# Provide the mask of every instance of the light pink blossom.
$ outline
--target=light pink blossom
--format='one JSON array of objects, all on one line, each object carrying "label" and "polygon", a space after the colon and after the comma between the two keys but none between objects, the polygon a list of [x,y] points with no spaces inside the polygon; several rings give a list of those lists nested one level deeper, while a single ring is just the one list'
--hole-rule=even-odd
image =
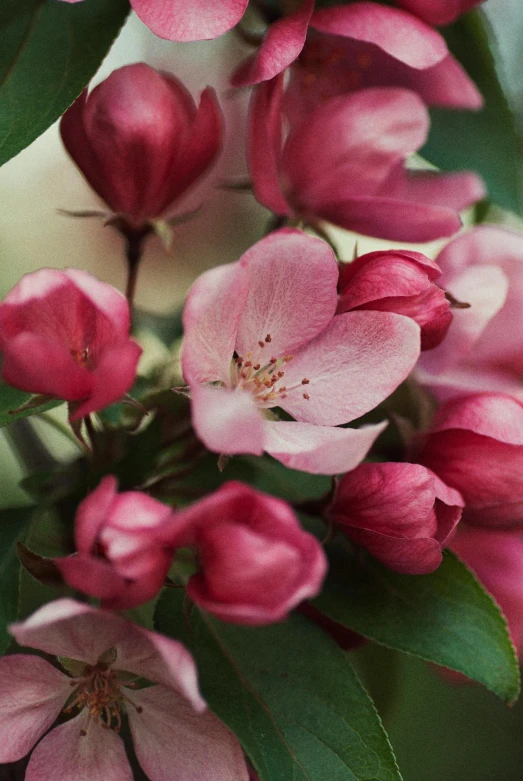
[{"label": "light pink blossom", "polygon": [[485,0],[394,0],[398,5],[431,25],[446,25],[453,21],[460,15],[470,10]]},{"label": "light pink blossom", "polygon": [[422,242],[455,233],[461,225],[458,211],[482,197],[485,192],[481,180],[473,173],[440,174],[405,170],[405,158],[423,145],[429,129],[428,113],[421,99],[412,91],[395,88],[372,88],[331,99],[314,109],[284,137],[284,120],[282,111],[283,77],[257,86],[251,99],[248,140],[248,162],[256,198],[274,213],[303,219],[309,223],[325,220],[341,227],[377,237],[410,242]]},{"label": "light pink blossom", "polygon": [[212,166],[222,146],[223,130],[222,115],[213,90],[208,88],[202,94],[198,108],[185,87],[172,75],[157,71],[142,62],[117,69],[89,94],[85,91],[62,117],[60,131],[66,149],[91,186],[115,213],[123,218],[130,228],[138,229],[164,214]]},{"label": "light pink blossom", "polygon": [[367,549],[376,558],[393,570],[408,574],[424,574],[434,571],[442,561],[442,549],[447,546],[461,517],[464,502],[458,491],[448,487],[431,471],[417,464],[393,463],[365,463],[343,476],[336,487],[334,498],[327,511],[328,517],[335,521],[350,538]]},{"label": "light pink blossom", "polygon": [[78,552],[74,555],[54,560],[66,582],[74,588],[101,599],[104,607],[118,610],[134,607],[153,598],[162,587],[173,558],[173,549],[178,546],[173,538],[169,547],[159,539],[158,531],[165,523],[172,521],[171,528],[175,528],[177,524],[171,508],[139,491],[117,492],[117,481],[110,475],[104,478],[99,485],[78,507],[75,522],[75,543]]},{"label": "light pink blossom", "polygon": [[444,338],[452,320],[450,305],[443,290],[433,282],[442,274],[436,263],[420,253],[404,250],[385,250],[365,254],[348,263],[344,263],[340,268],[338,314],[346,311],[363,310],[390,311],[410,317],[417,322],[421,330],[421,350],[434,349]]},{"label": "light pink blossom", "polygon": [[480,109],[483,98],[464,69],[450,53],[442,36],[436,31],[406,11],[372,2],[358,2],[315,10],[313,0],[304,0],[296,12],[271,24],[258,52],[240,66],[231,80],[234,86],[254,84],[274,78],[290,66],[290,83],[286,97],[289,118],[292,123],[303,119],[317,106],[329,98],[368,87],[402,87],[416,92],[426,104],[455,108]]},{"label": "light pink blossom", "polygon": [[24,276],[0,304],[0,349],[3,357],[2,377],[5,382],[24,391],[62,399],[71,403],[70,418],[76,420],[118,401],[131,387],[135,378],[141,348],[129,338],[130,315],[128,302],[117,290],[83,271],[75,269],[58,270],[42,269]]},{"label": "light pink blossom", "polygon": [[[223,620],[241,624],[260,625],[282,620],[302,601],[318,594],[326,572],[327,564],[322,548],[316,538],[304,531],[291,507],[284,501],[265,494],[239,482],[228,482],[216,491],[190,507],[179,512],[173,520],[175,539],[180,539],[179,530],[182,523],[185,528],[183,539],[185,544],[195,546],[201,570],[188,581],[187,594],[202,608]],[[171,530],[169,522],[165,528],[166,541],[171,539]]]},{"label": "light pink blossom", "polygon": [[465,500],[464,520],[476,524],[505,527],[521,526],[523,517],[523,405],[509,396],[491,393],[484,393],[453,399],[443,404],[438,410],[428,433],[422,437],[421,449],[416,459],[438,475],[446,484],[458,490]]},{"label": "light pink blossom", "polygon": [[[419,328],[411,319],[388,312],[351,312],[336,316],[338,268],[332,251],[325,242],[291,230],[280,230],[257,243],[236,263],[214,269],[201,275],[189,292],[184,312],[185,339],[182,356],[183,373],[191,389],[193,423],[198,436],[211,451],[228,454],[241,453],[261,454],[265,450],[289,467],[317,473],[332,474],[354,468],[363,458],[385,424],[355,429],[337,427],[366,413],[386,397],[406,378],[419,352]],[[270,410],[279,407],[296,420],[279,420]]]},{"label": "light pink blossom", "polygon": [[[138,760],[150,781],[170,781],[174,775],[181,781],[248,781],[248,771],[239,743],[216,717],[207,712],[198,689],[196,667],[190,654],[180,643],[130,623],[119,617],[69,599],[63,599],[44,606],[22,623],[12,625],[10,629],[19,645],[31,647],[60,658],[69,675],[62,672],[40,657],[17,654],[0,658],[0,682],[3,717],[0,722],[0,763],[12,762],[25,756],[37,742],[26,771],[25,781],[83,781],[87,778],[97,781],[132,781],[132,773],[119,732],[123,714],[128,718]],[[74,717],[45,734],[62,710]],[[132,676],[145,678],[158,684],[137,690]]]},{"label": "light pink blossom", "polygon": [[467,232],[450,242],[438,256],[437,262],[443,273],[439,283],[460,301],[470,304],[470,309],[454,309],[454,318],[444,342],[420,360],[417,376],[440,400],[473,392],[488,391],[507,393],[523,402],[523,341],[520,336],[523,329],[523,235],[495,226],[480,226]]}]

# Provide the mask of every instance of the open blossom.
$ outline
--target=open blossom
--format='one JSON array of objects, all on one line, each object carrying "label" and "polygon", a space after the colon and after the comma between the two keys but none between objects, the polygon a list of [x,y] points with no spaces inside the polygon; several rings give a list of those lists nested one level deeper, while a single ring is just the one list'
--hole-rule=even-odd
[{"label": "open blossom", "polygon": [[[128,719],[137,759],[150,781],[169,781],[174,775],[181,781],[248,781],[248,771],[239,743],[215,716],[204,712],[205,706],[198,689],[196,668],[192,657],[180,643],[130,623],[119,617],[69,599],[63,599],[44,606],[25,621],[11,626],[10,630],[18,643],[58,657],[69,674],[65,674],[40,657],[17,654],[0,658],[0,681],[2,717],[0,724],[0,763],[13,762],[25,756],[36,743],[25,774],[25,781],[83,781],[87,778],[97,781],[132,781],[132,773],[119,732],[123,715]],[[47,733],[62,710],[74,717]],[[137,689],[132,676],[145,678],[158,685]]]},{"label": "open blossom", "polygon": [[481,528],[466,524],[460,524],[458,531],[450,546],[473,571],[501,608],[507,620],[512,639],[520,657],[523,652],[523,537],[519,531]]},{"label": "open blossom", "polygon": [[434,571],[442,561],[442,549],[447,546],[460,519],[464,503],[458,491],[448,487],[431,471],[417,464],[393,463],[365,463],[343,476],[337,486],[333,500],[327,511],[328,517],[335,521],[350,538],[367,549],[376,558],[395,571],[410,574],[424,574]]},{"label": "open blossom", "polygon": [[[361,311],[336,315],[338,267],[331,249],[322,241],[292,230],[277,231],[256,244],[236,263],[212,269],[200,276],[189,292],[184,312],[183,373],[191,391],[193,424],[199,437],[210,450],[224,454],[247,453],[259,455],[265,450],[289,467],[316,473],[332,474],[354,468],[363,458],[382,429],[383,424],[356,429],[337,428],[374,408],[406,378],[419,354],[419,328],[411,319],[388,312]],[[296,420],[278,420],[271,409],[281,408]]]},{"label": "open blossom", "polygon": [[315,10],[313,0],[304,0],[296,12],[272,24],[258,52],[241,65],[231,81],[236,87],[259,83],[275,77],[290,66],[290,82],[286,96],[286,104],[290,121],[302,120],[318,105],[330,98],[369,87],[402,87],[416,92],[426,104],[454,108],[477,109],[482,106],[482,97],[464,69],[450,53],[442,36],[436,31],[406,11],[372,2],[358,2]]},{"label": "open blossom", "polygon": [[[185,525],[184,543],[196,547],[200,569],[188,582],[187,593],[200,607],[223,620],[241,624],[260,625],[282,620],[302,601],[317,595],[326,572],[326,559],[318,540],[302,529],[295,514],[287,503],[237,482],[229,482],[213,493],[178,514],[181,520],[173,519],[175,539],[179,539],[180,522]],[[166,539],[170,538],[170,525],[167,524]]]},{"label": "open blossom", "polygon": [[453,21],[460,15],[470,10],[485,0],[394,0],[397,4],[406,10],[417,16],[429,24],[436,25],[446,25]]},{"label": "open blossom", "polygon": [[454,310],[454,318],[444,342],[436,349],[423,357],[417,370],[417,378],[440,399],[481,391],[506,392],[523,402],[523,342],[521,335],[523,328],[523,234],[494,226],[479,226],[450,241],[438,256],[437,262],[443,273],[439,281],[454,297],[471,305],[468,309]]},{"label": "open blossom", "polygon": [[89,94],[85,91],[62,117],[60,131],[66,149],[91,186],[113,211],[122,218],[131,229],[140,229],[169,210],[193,184],[209,170],[221,149],[223,133],[221,112],[213,90],[208,88],[203,92],[198,107],[183,85],[172,75],[157,71],[142,62],[117,69]]},{"label": "open blossom", "polygon": [[275,214],[298,217],[312,224],[319,220],[325,220],[341,227],[377,237],[410,242],[424,242],[456,232],[461,224],[458,211],[482,197],[485,191],[481,180],[473,173],[438,174],[405,170],[405,158],[423,145],[429,129],[428,113],[421,99],[409,90],[390,88],[367,89],[329,100],[317,107],[283,137],[284,121],[282,110],[283,77],[257,86],[251,100],[248,143],[248,160],[255,197]]},{"label": "open blossom", "polygon": [[[198,0],[131,0],[131,6],[142,21],[158,36],[165,39],[177,41],[190,41],[212,39],[221,35],[233,27],[241,18],[248,4],[248,0],[213,0],[209,3]],[[81,2],[83,0],[62,0],[71,3]]]},{"label": "open blossom", "polygon": [[76,420],[118,401],[131,387],[134,381],[141,348],[129,338],[130,315],[128,302],[117,290],[83,271],[75,269],[58,270],[42,269],[24,276],[0,304],[0,348],[2,355],[2,378],[6,383],[25,391],[66,400],[71,403],[70,418]]},{"label": "open blossom", "polygon": [[443,341],[452,320],[450,305],[443,290],[433,282],[442,274],[436,263],[420,253],[404,250],[387,250],[368,253],[357,258],[352,262],[343,264],[340,269],[338,313],[356,310],[390,311],[410,317],[417,322],[421,330],[421,350],[433,349]]},{"label": "open blossom", "polygon": [[170,547],[159,539],[157,530],[174,517],[171,508],[139,491],[117,493],[117,481],[111,474],[104,478],[99,485],[78,507],[75,523],[75,543],[78,552],[74,555],[54,560],[69,586],[101,599],[103,606],[112,609],[125,609],[137,606],[153,598],[162,587],[172,561],[175,540],[171,540]]},{"label": "open blossom", "polygon": [[510,397],[502,394],[485,393],[453,399],[445,403],[439,408],[429,431],[423,438],[423,443],[417,459],[438,475],[446,484],[458,490],[465,500],[464,518],[470,523],[491,526],[521,526],[523,517],[523,405]]}]

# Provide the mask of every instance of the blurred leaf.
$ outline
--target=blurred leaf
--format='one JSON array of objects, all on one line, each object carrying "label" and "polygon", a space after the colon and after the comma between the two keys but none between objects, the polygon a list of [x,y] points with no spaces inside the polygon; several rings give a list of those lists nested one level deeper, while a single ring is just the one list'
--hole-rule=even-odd
[{"label": "blurred leaf", "polygon": [[420,154],[432,163],[445,170],[474,169],[483,177],[487,185],[490,199],[504,208],[521,214],[521,161],[514,119],[498,79],[493,56],[491,52],[493,36],[488,34],[486,18],[478,11],[465,15],[443,32],[451,51],[465,68],[480,90],[485,100],[485,107],[480,111],[461,111],[435,108],[431,110],[431,129],[428,141]]},{"label": "blurred leaf", "polygon": [[20,565],[16,553],[16,546],[18,541],[23,539],[30,523],[31,518],[35,510],[32,506],[0,510],[0,523],[2,527],[0,535],[0,653],[4,653],[10,643],[10,636],[7,631],[7,626],[18,617],[19,580],[18,575]]},{"label": "blurred leaf", "polygon": [[0,0],[0,165],[14,156],[33,141],[61,116],[94,75],[125,20],[129,7],[127,0],[90,0],[76,4],[71,4],[54,0]]},{"label": "blurred leaf", "polygon": [[442,565],[429,575],[402,575],[391,571],[361,551],[354,553],[339,538],[325,547],[330,561],[329,573],[321,594],[312,604],[334,620],[366,637],[391,648],[412,654],[460,672],[481,683],[508,702],[516,701],[519,693],[519,668],[504,618],[492,599],[462,562],[451,552],[445,550]]},{"label": "blurred leaf", "polygon": [[64,580],[60,571],[52,558],[42,556],[31,550],[23,542],[17,541],[16,548],[17,555],[22,565],[32,577],[44,585],[55,586],[63,586]]},{"label": "blurred leaf", "polygon": [[161,598],[156,611],[156,629],[182,640],[195,656],[203,693],[212,709],[237,736],[252,760],[262,781],[397,781],[401,781],[391,748],[371,700],[359,682],[346,657],[327,636],[300,616],[294,614],[289,621],[261,628],[245,628],[222,623],[194,609],[189,618],[189,627],[184,615],[183,592],[167,590]]},{"label": "blurred leaf", "polygon": [[145,310],[135,309],[133,313],[133,331],[138,332],[141,330],[150,331],[156,335],[166,346],[170,347],[174,341],[183,335],[182,314],[182,309],[170,315],[162,315],[149,312]]},{"label": "blurred leaf", "polygon": [[17,389],[5,384],[0,384],[0,428],[1,428],[17,420],[50,410],[64,403],[62,400],[51,400],[34,407],[29,407],[13,414],[11,414],[13,410],[18,410],[22,407],[30,402],[34,395]]}]

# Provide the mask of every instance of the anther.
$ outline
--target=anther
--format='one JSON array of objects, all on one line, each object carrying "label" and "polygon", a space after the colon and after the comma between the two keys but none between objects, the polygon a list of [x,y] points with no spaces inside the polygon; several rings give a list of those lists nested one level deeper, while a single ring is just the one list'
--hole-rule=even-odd
[{"label": "anther", "polygon": [[256,371],[260,369],[261,367],[262,366],[258,363],[254,365],[253,368]]},{"label": "anther", "polygon": [[303,393],[303,397],[305,400],[309,400],[310,398],[309,394],[305,393]]},{"label": "anther", "polygon": [[265,336],[265,341],[266,343],[270,343],[272,340],[270,333]]},{"label": "anther", "polygon": [[306,385],[310,383],[310,380],[306,378],[303,378],[301,382],[302,385]]},{"label": "anther", "polygon": [[275,357],[271,357],[269,363],[272,364],[276,364],[278,361],[279,360]]},{"label": "anther", "polygon": [[260,340],[259,342],[258,340],[258,344],[260,348],[261,348],[265,347],[265,343],[264,342]]}]

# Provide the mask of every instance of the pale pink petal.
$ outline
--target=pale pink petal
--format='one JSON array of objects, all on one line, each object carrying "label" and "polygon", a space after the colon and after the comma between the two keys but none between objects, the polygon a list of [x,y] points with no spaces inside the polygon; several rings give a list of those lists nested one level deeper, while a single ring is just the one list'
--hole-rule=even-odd
[{"label": "pale pink petal", "polygon": [[169,518],[172,513],[172,508],[140,491],[128,491],[116,495],[111,507],[110,528],[125,531],[136,532],[153,530]]},{"label": "pale pink petal", "polygon": [[520,265],[523,254],[523,234],[514,231],[491,225],[481,225],[461,234],[445,246],[438,256],[437,261],[442,271],[442,281],[445,286],[460,273],[470,266],[489,265],[500,265],[508,276],[511,276],[509,269],[514,269],[513,285],[516,283],[517,277],[521,277]]},{"label": "pale pink petal", "polygon": [[462,429],[492,439],[492,447],[496,442],[513,445],[523,445],[523,405],[506,395],[491,393],[484,393],[447,403],[444,407],[438,410],[431,426],[431,434],[446,431],[450,429]]},{"label": "pale pink petal", "polygon": [[194,386],[191,391],[192,401],[192,422],[197,435],[210,451],[223,454],[247,453],[260,456],[263,451],[263,419],[261,410],[257,408],[253,397],[250,393],[242,391],[234,391],[221,388]]},{"label": "pale pink petal", "polygon": [[293,209],[287,202],[280,186],[280,162],[283,141],[282,128],[282,103],[284,80],[282,76],[262,84],[253,91],[250,103],[247,136],[247,159],[254,192],[257,200],[273,212],[280,215],[290,215]]},{"label": "pale pink petal", "polygon": [[376,45],[395,58],[413,68],[422,69],[432,67],[446,56],[448,52],[444,39],[438,32],[406,12],[396,9],[383,6],[373,2],[358,2],[348,5],[340,5],[332,8],[320,9],[313,14],[310,24],[313,28],[321,32],[344,36]]},{"label": "pale pink petal", "polygon": [[75,542],[77,550],[81,552],[86,552],[90,551],[98,536],[99,531],[106,520],[111,505],[117,493],[117,481],[115,477],[107,474],[100,483],[81,503],[78,508],[75,521]]},{"label": "pale pink petal", "polygon": [[259,49],[258,53],[247,59],[236,71],[231,81],[233,86],[238,87],[256,84],[273,78],[284,71],[298,56],[304,46],[309,22],[314,9],[314,0],[303,0],[297,11],[278,20],[269,26],[267,33]]},{"label": "pale pink petal", "polygon": [[[250,282],[249,295],[239,324],[236,347],[237,352],[244,357],[251,351],[253,362],[267,363],[272,356],[281,357],[295,350],[312,339],[326,327],[335,313],[337,302],[338,269],[335,257],[327,243],[320,239],[310,237],[299,231],[285,229],[273,233],[260,241],[244,254],[239,262],[247,270]],[[264,343],[268,335],[271,339],[262,348],[258,342]]]},{"label": "pale pink petal", "polygon": [[405,179],[404,186],[401,193],[402,198],[427,205],[444,206],[458,211],[485,197],[486,193],[485,186],[480,177],[472,172],[461,172],[445,174],[432,172],[425,172],[421,173],[411,172]]},{"label": "pale pink petal", "polygon": [[239,742],[225,726],[211,713],[197,714],[183,698],[159,685],[133,692],[132,698],[142,710],[138,712],[130,707],[128,713],[135,751],[139,762],[150,781],[173,781],[175,776],[177,781],[248,781],[249,776],[244,756]]},{"label": "pale pink petal", "polygon": [[380,88],[376,87],[333,98],[320,105],[299,125],[291,131],[284,148],[282,162],[282,172],[289,182],[286,192],[288,198],[302,210],[318,215],[318,209],[325,201],[380,194],[380,189],[386,182],[392,168],[403,160],[405,156],[418,149],[425,141],[429,125],[428,112],[420,97],[409,90],[398,88]]},{"label": "pale pink petal", "polygon": [[230,385],[230,373],[238,326],[246,302],[249,289],[249,280],[245,270],[236,263],[214,268],[204,273],[195,281],[188,294],[183,314],[184,336],[182,356],[182,367],[185,380],[189,383],[198,383],[219,380],[227,386]]},{"label": "pale pink petal", "polygon": [[132,8],[153,33],[161,38],[176,41],[186,41],[207,40],[215,38],[228,31],[239,22],[246,8],[248,0],[194,0],[163,0],[159,2],[148,0],[132,0]]},{"label": "pale pink petal", "polygon": [[265,450],[288,467],[314,474],[339,474],[354,469],[365,457],[377,438],[387,426],[386,422],[355,429],[313,425],[308,423],[290,422],[283,421],[277,422],[265,421]]},{"label": "pale pink petal", "polygon": [[[410,319],[390,312],[356,311],[337,315],[323,332],[294,356],[285,367],[284,385],[289,389],[297,385],[279,404],[297,420],[326,426],[334,426],[352,421],[372,409],[392,393],[409,374],[419,357],[420,343],[420,327]],[[302,379],[310,380],[304,387],[306,396],[302,392]]]},{"label": "pale pink petal", "polygon": [[102,282],[92,275],[82,270],[74,268],[65,268],[62,273],[71,280],[82,293],[86,296],[96,309],[101,311],[113,324],[118,333],[123,337],[127,337],[130,330],[130,309],[126,297],[112,286]]},{"label": "pale pink petal", "polygon": [[133,781],[133,776],[126,754],[123,741],[113,730],[102,728],[101,724],[88,724],[88,712],[85,708],[80,714],[71,720],[57,727],[44,737],[32,753],[25,775],[25,781],[103,781]]},{"label": "pale pink petal", "polygon": [[393,197],[371,196],[362,196],[351,198],[340,196],[338,200],[324,201],[314,206],[316,215],[338,226],[370,236],[404,242],[423,243],[456,233],[462,225],[459,215],[455,210],[407,201],[397,200]]},{"label": "pale pink petal", "polygon": [[42,659],[33,655],[25,655],[15,654],[0,659],[1,718],[0,723],[0,764],[14,762],[26,755],[37,741],[55,721],[71,693],[70,679]]}]

